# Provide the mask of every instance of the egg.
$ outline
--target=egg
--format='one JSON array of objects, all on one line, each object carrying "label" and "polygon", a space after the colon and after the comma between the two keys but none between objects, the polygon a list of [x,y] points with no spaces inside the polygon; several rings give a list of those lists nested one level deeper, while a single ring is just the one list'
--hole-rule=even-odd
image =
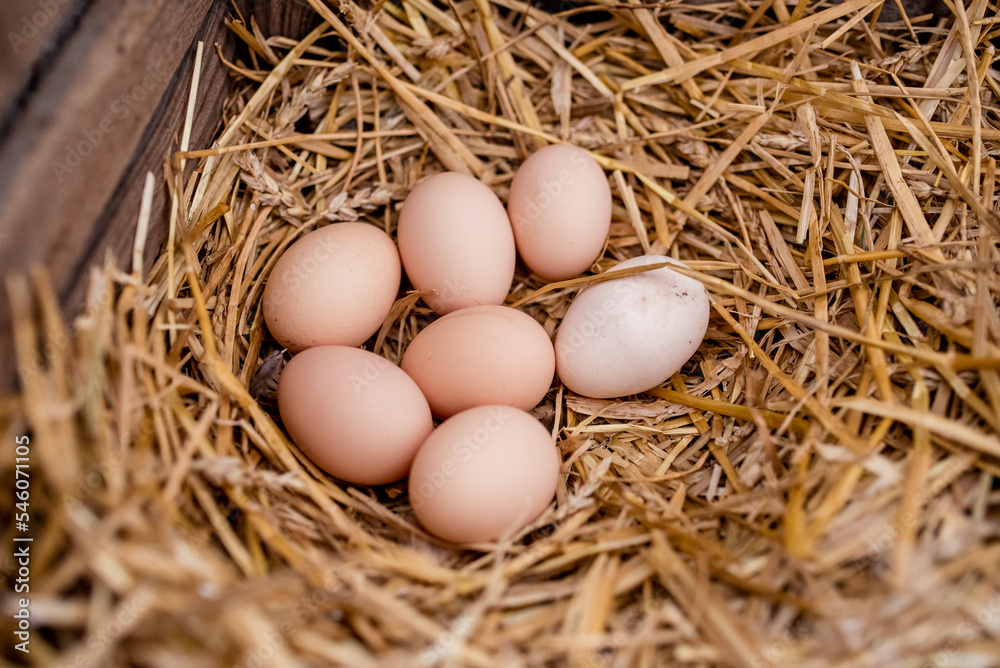
[{"label": "egg", "polygon": [[[698,349],[707,330],[710,308],[707,292],[700,282],[664,267],[642,273],[590,285],[581,291],[571,303],[556,334],[555,345],[557,373],[564,385],[575,393],[594,398],[613,398],[640,393],[659,385],[676,373]],[[647,255],[621,262],[609,271],[665,262],[684,264],[665,256]]]},{"label": "egg", "polygon": [[516,262],[516,254],[512,230],[503,205],[490,188],[471,176],[452,171],[434,175],[420,182],[405,198],[398,220],[397,239],[404,269],[414,287],[419,290],[434,290],[435,294],[424,297],[424,301],[438,314],[445,314],[461,308],[484,304],[502,304],[509,291]]},{"label": "egg", "polygon": [[310,460],[326,472],[347,482],[369,485],[381,485],[404,478],[420,445],[431,432],[433,424],[429,407],[416,383],[400,368],[379,355],[357,348],[341,346],[317,346],[293,356],[280,374],[278,384],[278,405],[283,424],[294,442]]},{"label": "egg", "polygon": [[559,476],[561,458],[548,431],[530,414],[511,406],[477,406],[452,416],[436,428],[417,453],[407,482],[410,501],[418,521],[431,533],[452,543],[468,543],[495,540],[515,534],[538,517],[553,499]]},{"label": "egg", "polygon": [[377,331],[387,316],[399,291],[402,272],[400,260],[395,244],[387,234],[369,223],[344,222],[330,225],[310,232],[287,248],[275,264],[267,280],[263,295],[263,313],[267,328],[280,344],[294,353],[310,347],[322,345],[360,346]]},{"label": "egg", "polygon": [[543,399],[552,382],[555,368],[555,355],[549,335],[535,319],[517,309],[498,305],[483,305],[465,308],[450,313],[433,322],[418,333],[408,346],[400,365],[422,390],[434,414],[440,417],[448,417],[473,406],[501,403],[528,411]]},{"label": "egg", "polygon": [[569,145],[551,145],[532,154],[518,169],[511,184],[508,199],[508,211],[519,255],[523,261],[533,272],[550,281],[563,280],[577,276],[587,270],[602,252],[609,232],[612,210],[612,198],[606,175],[600,166],[582,149]]}]

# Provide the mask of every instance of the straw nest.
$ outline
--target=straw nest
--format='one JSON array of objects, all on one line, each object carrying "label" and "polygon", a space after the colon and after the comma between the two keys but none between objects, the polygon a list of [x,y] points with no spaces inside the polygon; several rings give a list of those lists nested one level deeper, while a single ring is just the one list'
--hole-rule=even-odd
[{"label": "straw nest", "polygon": [[[15,436],[30,434],[31,655],[17,655],[39,666],[799,666],[1000,666],[1000,346],[997,191],[998,89],[988,3],[955,4],[943,21],[878,22],[865,0],[823,6],[752,1],[706,5],[611,3],[548,14],[516,0],[401,0],[334,10],[310,0],[323,24],[300,41],[265,35],[240,16],[229,24],[248,49],[231,67],[236,83],[214,148],[177,153],[164,168],[173,204],[168,222],[140,213],[132,268],[94,267],[85,311],[71,323],[64,321],[42,270],[6,284],[15,317],[21,394],[4,400],[3,474],[12,489]],[[373,489],[343,485],[317,471],[283,435],[270,393],[280,362],[262,324],[260,296],[269,271],[284,248],[313,227],[360,218],[393,233],[400,200],[421,177],[446,169],[473,173],[505,198],[513,171],[532,150],[560,140],[588,149],[607,171],[616,198],[611,236],[594,275],[621,259],[652,251],[679,257],[711,292],[714,307],[707,339],[694,359],[665,386],[638,397],[599,402],[553,388],[537,416],[552,426],[565,463],[556,503],[511,542],[461,551],[437,541],[415,525],[403,484]],[[520,269],[508,298],[553,332],[579,284],[548,286]],[[370,348],[394,361],[431,314],[406,291]],[[170,236],[154,264],[141,261],[146,229],[163,224]]]}]

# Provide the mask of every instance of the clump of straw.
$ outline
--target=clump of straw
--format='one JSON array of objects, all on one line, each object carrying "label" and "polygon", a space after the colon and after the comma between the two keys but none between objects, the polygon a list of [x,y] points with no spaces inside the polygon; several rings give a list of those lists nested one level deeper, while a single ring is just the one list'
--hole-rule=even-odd
[{"label": "clump of straw", "polygon": [[[167,224],[168,241],[153,265],[94,266],[86,310],[67,324],[43,271],[7,281],[15,318],[20,394],[4,399],[4,478],[12,482],[14,436],[31,434],[32,660],[36,665],[145,666],[984,666],[1000,664],[1000,346],[997,190],[998,111],[993,9],[987,2],[955,3],[947,18],[876,23],[868,0],[819,5],[755,0],[698,5],[603,2],[550,15],[518,0],[402,0],[334,9],[311,0],[319,23],[303,40],[267,37],[239,18],[230,22],[247,55],[230,65],[236,82],[216,144],[173,155],[164,174],[173,203],[169,221],[139,220],[138,251],[149,225]],[[504,544],[459,551],[430,537],[415,523],[402,484],[376,489],[346,486],[320,473],[284,436],[264,385],[247,388],[275,347],[262,325],[260,296],[269,271],[286,246],[318,225],[361,219],[394,233],[398,204],[418,179],[444,169],[474,174],[504,198],[514,169],[534,149],[560,140],[586,148],[607,170],[616,196],[611,237],[594,275],[621,259],[652,251],[682,258],[714,298],[710,334],[696,357],[666,385],[643,396],[598,402],[555,388],[536,413],[551,424],[565,463],[556,502],[534,525]],[[521,270],[509,298],[553,332],[580,282],[548,286]],[[406,294],[369,348],[395,361],[430,313]]]}]

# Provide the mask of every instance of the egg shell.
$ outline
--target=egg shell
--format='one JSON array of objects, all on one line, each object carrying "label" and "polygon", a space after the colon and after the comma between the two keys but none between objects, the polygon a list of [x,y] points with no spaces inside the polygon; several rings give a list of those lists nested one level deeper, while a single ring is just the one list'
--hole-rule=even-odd
[{"label": "egg shell", "polygon": [[561,458],[548,431],[529,413],[507,406],[479,406],[456,414],[437,427],[420,449],[413,463],[408,481],[409,497],[418,520],[428,531],[441,538],[454,543],[469,543],[494,540],[516,533],[538,517],[553,499],[559,475]]},{"label": "egg shell", "polygon": [[507,296],[514,273],[516,254],[512,231],[503,205],[490,188],[471,176],[453,172],[445,172],[430,177],[420,182],[405,198],[398,220],[397,239],[404,269],[414,287],[419,290],[435,290],[436,294],[425,296],[424,300],[437,314],[445,314],[461,308],[485,304],[501,304]]},{"label": "egg shell", "polygon": [[[676,373],[698,349],[707,330],[710,308],[707,292],[701,283],[665,267],[588,286],[573,299],[557,331],[555,343],[558,376],[567,388],[578,394],[595,398],[610,398],[637,394],[659,385]],[[665,262],[685,266],[680,262],[664,256],[649,255],[631,259],[618,264],[609,271]]]},{"label": "egg shell", "polygon": [[377,331],[387,316],[399,291],[402,273],[400,259],[394,243],[386,233],[371,224],[356,222],[344,222],[330,225],[308,233],[285,250],[275,264],[268,278],[263,295],[263,313],[268,329],[279,343],[294,353],[310,347],[322,345],[360,346]]},{"label": "egg shell", "polygon": [[448,417],[473,406],[493,404],[503,404],[529,411],[541,401],[551,386],[555,368],[555,357],[551,340],[541,325],[529,315],[507,306],[483,305],[458,310],[441,317],[420,331],[407,348],[400,365],[422,390],[434,414],[439,417]]},{"label": "egg shell", "polygon": [[612,212],[612,198],[606,175],[600,166],[583,150],[570,145],[551,145],[534,153],[519,167],[511,184],[508,200],[508,211],[519,255],[531,271],[548,280],[563,280],[577,276],[587,270],[602,252],[609,232]]},{"label": "egg shell", "polygon": [[347,482],[370,485],[386,484],[405,477],[419,446],[431,432],[433,423],[429,407],[418,386],[398,367],[381,356],[361,349],[342,346],[320,346],[308,349],[293,357],[282,371],[278,385],[278,406],[284,426],[297,446],[322,470]]}]

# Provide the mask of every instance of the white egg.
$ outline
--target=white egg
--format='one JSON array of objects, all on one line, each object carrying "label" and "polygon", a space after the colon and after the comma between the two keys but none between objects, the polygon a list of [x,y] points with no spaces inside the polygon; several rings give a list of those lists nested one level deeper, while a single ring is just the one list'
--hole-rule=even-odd
[{"label": "white egg", "polygon": [[[665,267],[588,286],[573,300],[557,332],[555,346],[557,374],[567,388],[578,394],[595,398],[611,398],[637,394],[662,384],[681,368],[698,349],[706,333],[710,309],[707,292],[700,282]],[[664,256],[649,255],[630,259],[615,266],[610,271],[664,262],[684,264]]]}]

